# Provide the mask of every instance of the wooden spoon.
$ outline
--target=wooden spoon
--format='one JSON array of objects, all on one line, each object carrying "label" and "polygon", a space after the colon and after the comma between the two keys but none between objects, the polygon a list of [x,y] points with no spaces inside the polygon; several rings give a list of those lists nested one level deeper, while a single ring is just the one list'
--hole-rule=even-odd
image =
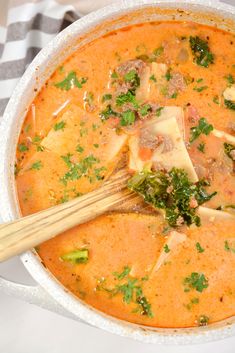
[{"label": "wooden spoon", "polygon": [[89,193],[67,202],[20,219],[0,225],[0,262],[1,262],[32,248],[45,241],[75,226],[86,222],[100,215],[125,201],[137,198],[135,194],[126,189],[126,183],[129,177],[128,173],[124,171],[120,171],[113,176],[98,189]]}]

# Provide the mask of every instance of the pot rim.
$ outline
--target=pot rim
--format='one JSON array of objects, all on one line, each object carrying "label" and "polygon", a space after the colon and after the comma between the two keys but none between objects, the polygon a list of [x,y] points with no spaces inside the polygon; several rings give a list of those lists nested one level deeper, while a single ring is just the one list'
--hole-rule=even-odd
[{"label": "pot rim", "polygon": [[[18,114],[17,107],[20,103],[23,93],[27,94],[27,89],[35,75],[35,70],[44,64],[48,56],[53,56],[56,50],[61,50],[65,37],[68,38],[83,32],[105,20],[123,13],[143,7],[158,5],[166,8],[170,6],[174,8],[195,5],[200,5],[202,8],[214,11],[220,10],[228,15],[226,16],[235,18],[235,8],[216,0],[208,0],[206,4],[203,0],[181,0],[176,3],[174,0],[123,0],[91,13],[75,22],[60,33],[43,49],[39,53],[30,65],[20,80],[8,104],[1,122],[0,131],[0,185],[4,185],[0,198],[1,207],[0,212],[2,219],[6,222],[11,220],[18,216],[13,210],[12,206],[15,201],[11,194],[15,193],[14,186],[10,185],[9,177],[13,169],[12,160],[11,163],[11,170],[8,169],[9,163],[8,152],[11,145],[15,145],[12,141],[12,125],[17,119]],[[60,304],[79,319],[93,326],[101,328],[109,332],[128,337],[144,342],[162,344],[193,344],[212,341],[235,335],[235,323],[228,322],[228,320],[224,320],[206,327],[173,329],[169,328],[154,328],[146,327],[120,320],[107,315],[91,307],[66,290],[41,263],[39,257],[32,251],[28,251],[20,256],[21,260],[34,279]]]}]

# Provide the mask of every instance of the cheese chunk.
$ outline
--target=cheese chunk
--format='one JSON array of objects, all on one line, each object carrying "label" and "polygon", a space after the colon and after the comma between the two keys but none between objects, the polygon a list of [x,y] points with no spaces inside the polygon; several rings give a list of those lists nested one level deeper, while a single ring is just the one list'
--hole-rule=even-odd
[{"label": "cheese chunk", "polygon": [[223,93],[224,98],[227,100],[231,101],[235,101],[235,85],[230,86],[232,87],[227,87]]}]

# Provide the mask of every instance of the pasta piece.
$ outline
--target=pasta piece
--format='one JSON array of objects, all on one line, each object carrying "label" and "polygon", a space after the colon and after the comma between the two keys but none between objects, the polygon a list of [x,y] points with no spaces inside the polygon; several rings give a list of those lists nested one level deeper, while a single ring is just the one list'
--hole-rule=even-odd
[{"label": "pasta piece", "polygon": [[179,245],[186,241],[188,239],[187,238],[186,234],[175,231],[171,231],[169,236],[166,241],[156,262],[151,272],[151,274],[153,274],[157,271],[158,271],[161,266],[167,261],[169,257],[177,251]]},{"label": "pasta piece", "polygon": [[171,146],[167,146],[163,143],[158,146],[153,152],[151,157],[146,160],[140,158],[140,136],[132,136],[129,141],[129,147],[130,151],[129,160],[129,169],[136,171],[141,171],[147,163],[149,166],[154,165],[155,168],[162,167],[166,169],[171,169],[172,167],[181,168],[185,170],[188,174],[190,180],[194,182],[199,181],[197,176],[192,163],[190,159],[183,140],[175,117],[173,117],[168,119],[158,122],[154,119],[153,123],[148,125],[146,128],[150,130],[153,137],[162,136],[170,141]]},{"label": "pasta piece", "polygon": [[235,216],[227,212],[222,211],[209,208],[200,206],[198,209],[198,213],[201,219],[202,223],[213,222],[217,221],[215,222],[230,220],[235,218]]}]

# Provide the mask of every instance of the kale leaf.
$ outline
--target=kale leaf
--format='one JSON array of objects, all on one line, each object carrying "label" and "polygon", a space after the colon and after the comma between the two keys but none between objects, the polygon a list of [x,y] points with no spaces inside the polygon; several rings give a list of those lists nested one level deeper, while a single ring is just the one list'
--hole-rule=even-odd
[{"label": "kale leaf", "polygon": [[190,46],[194,56],[194,59],[197,65],[202,66],[206,68],[211,64],[214,63],[214,56],[210,51],[208,44],[208,42],[204,40],[197,36],[193,37],[194,36],[190,36],[189,43],[190,41]]},{"label": "kale leaf", "polygon": [[[217,193],[215,192],[208,194],[204,187],[209,185],[208,181],[202,180],[195,184],[189,181],[187,173],[182,169],[172,168],[169,172],[159,171],[152,172],[144,170],[134,175],[128,182],[128,188],[131,190],[136,192],[142,196],[146,202],[157,208],[164,209],[166,214],[166,219],[171,227],[181,226],[184,222],[188,225],[195,224],[200,227],[200,218],[196,212],[197,207],[209,200]],[[192,200],[195,200],[197,206],[191,207],[190,205]]]}]

